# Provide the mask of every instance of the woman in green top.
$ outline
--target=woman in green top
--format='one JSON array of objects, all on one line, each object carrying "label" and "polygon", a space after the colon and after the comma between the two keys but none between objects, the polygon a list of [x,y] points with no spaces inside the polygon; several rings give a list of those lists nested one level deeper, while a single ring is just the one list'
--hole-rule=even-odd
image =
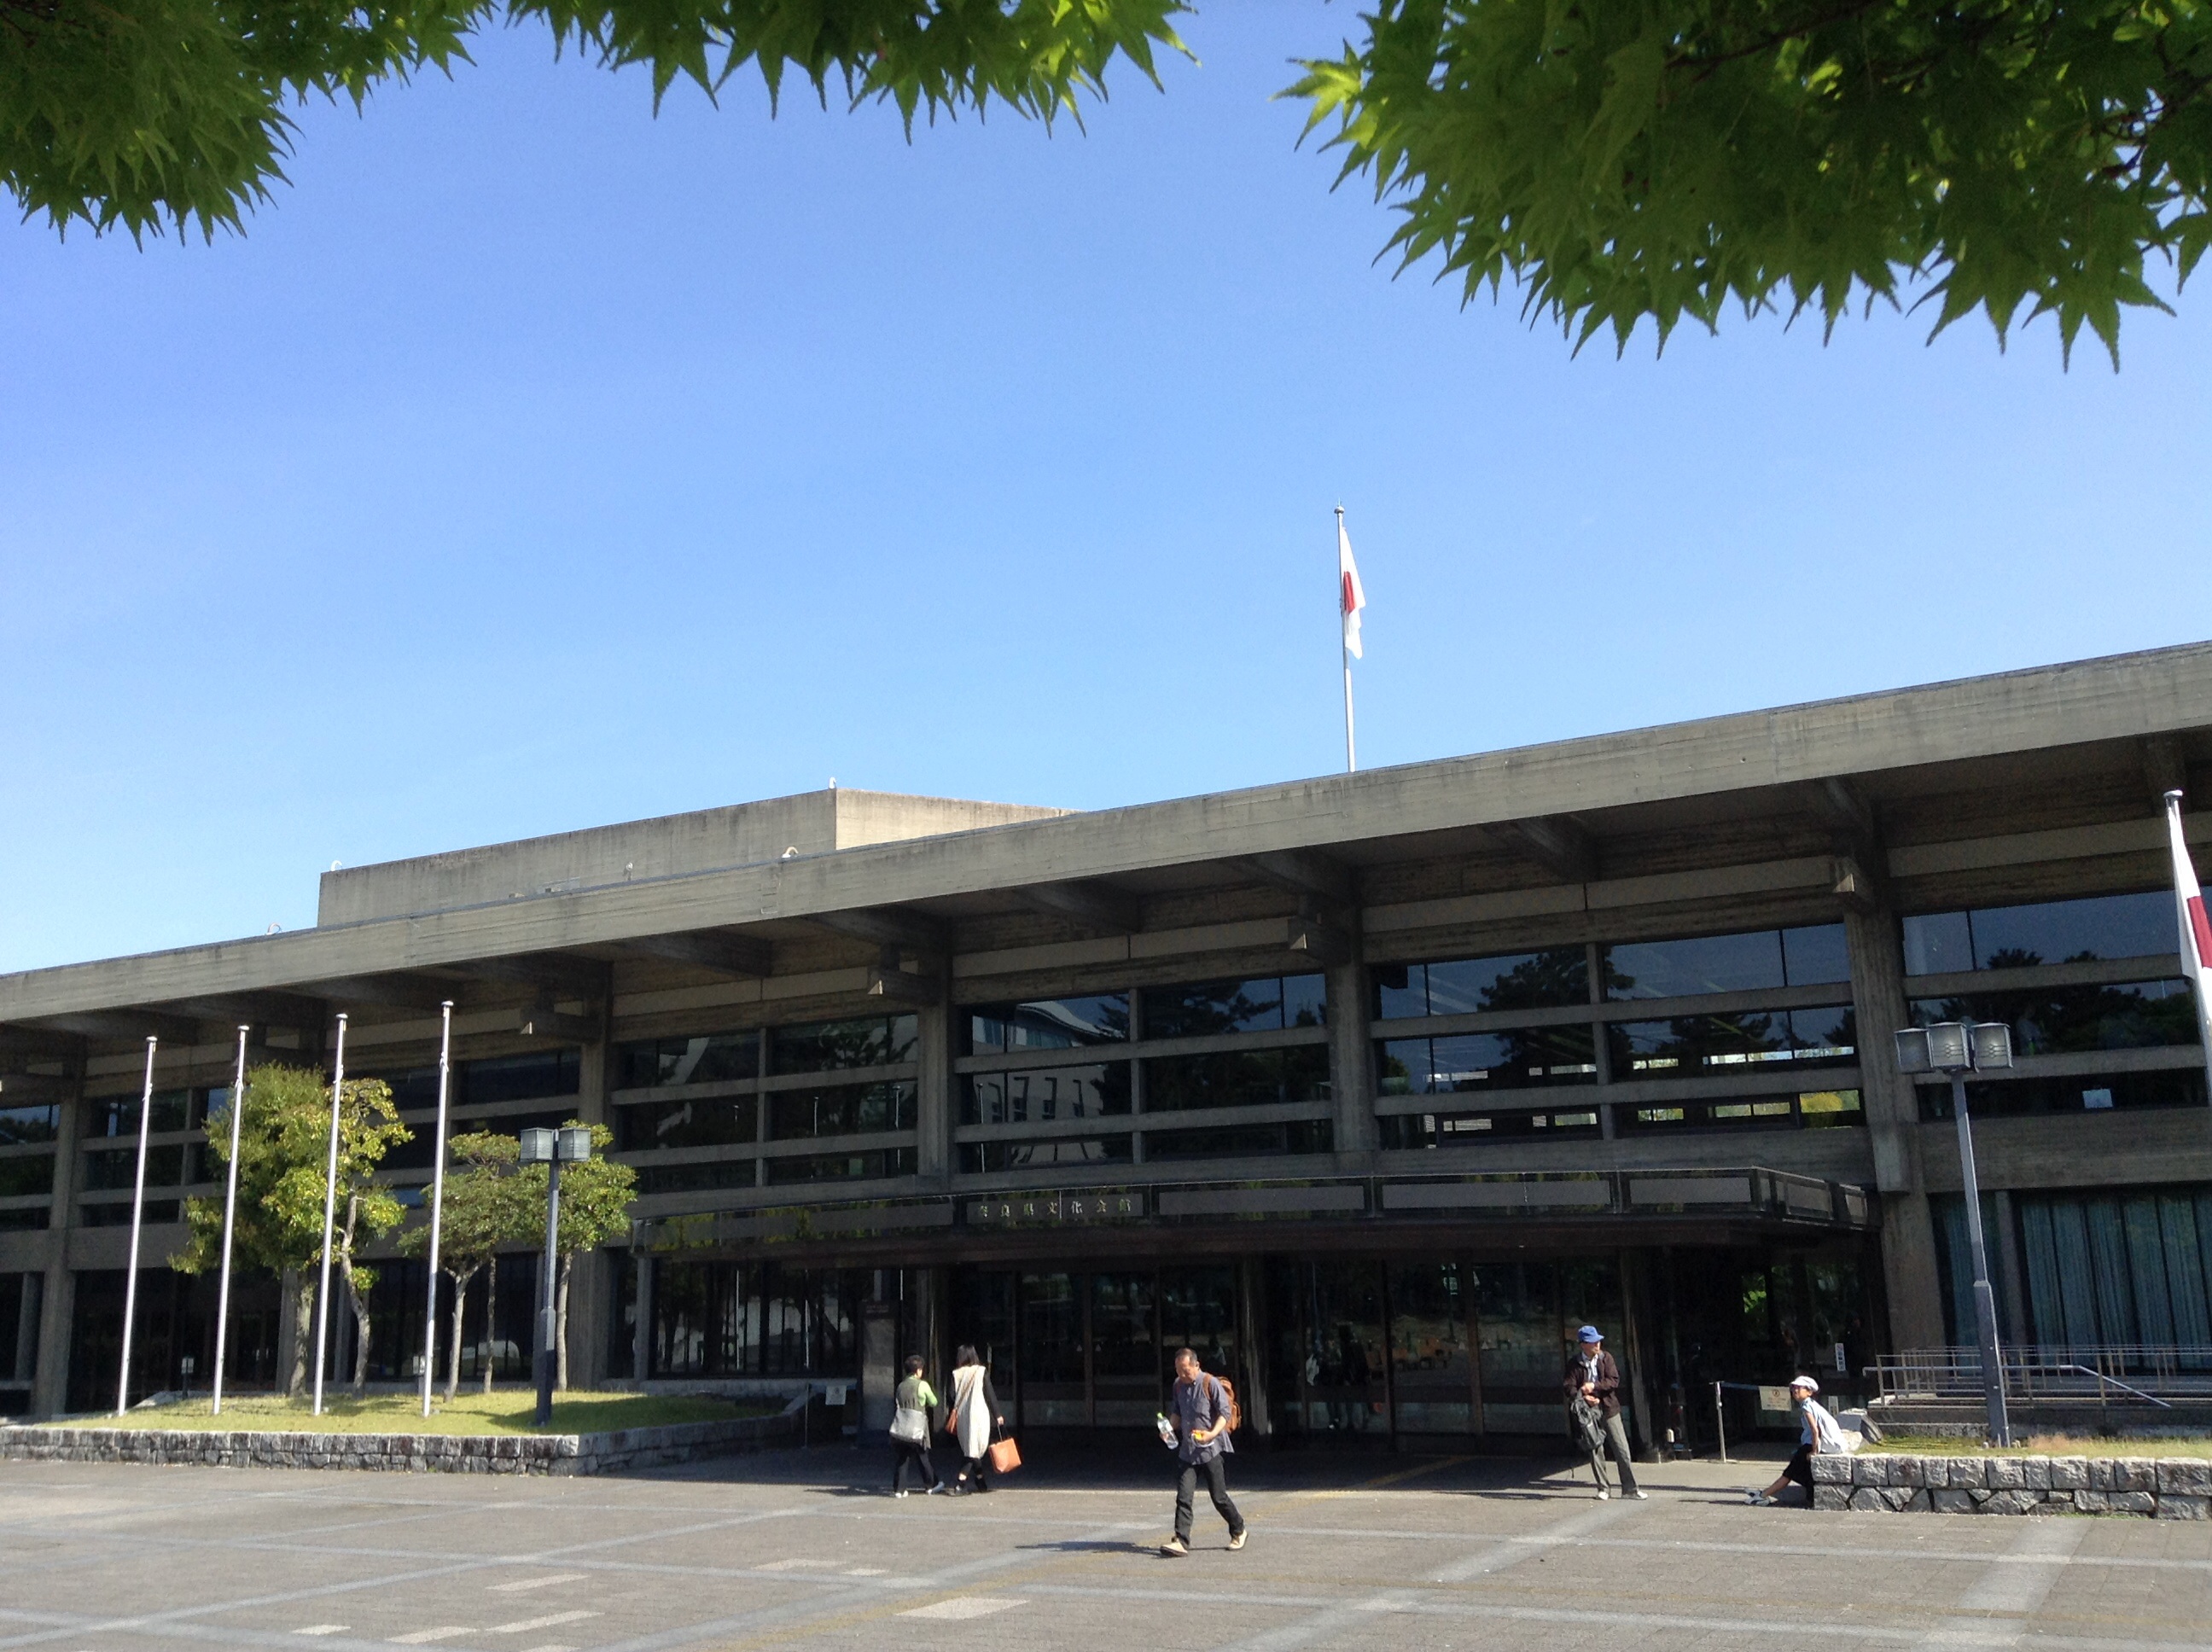
[{"label": "woman in green top", "polygon": [[933,1410],[939,1405],[939,1398],[923,1376],[924,1360],[916,1354],[905,1360],[905,1376],[895,1392],[895,1409],[890,1435],[896,1459],[890,1494],[902,1499],[907,1496],[906,1482],[909,1467],[918,1463],[931,1496],[945,1489],[929,1456],[930,1421]]}]

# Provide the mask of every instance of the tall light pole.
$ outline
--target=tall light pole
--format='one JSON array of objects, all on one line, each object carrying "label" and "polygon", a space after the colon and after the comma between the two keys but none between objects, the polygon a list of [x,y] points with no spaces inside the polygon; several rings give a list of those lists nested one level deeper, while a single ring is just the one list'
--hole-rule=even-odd
[{"label": "tall light pole", "polygon": [[322,1415],[326,1354],[337,1174],[339,1152],[341,1105],[343,1080],[344,1043],[349,1016],[342,1012],[336,1017],[337,1031],[321,1261],[316,1302],[313,1415]]},{"label": "tall light pole", "polygon": [[560,1172],[562,1163],[581,1163],[591,1158],[591,1133],[588,1127],[576,1126],[559,1128],[529,1128],[519,1133],[519,1158],[521,1164],[545,1163],[549,1172],[548,1216],[544,1257],[536,1367],[538,1394],[535,1423],[538,1428],[550,1426],[556,1365],[556,1278],[557,1258]]},{"label": "tall light pole", "polygon": [[1965,1078],[1968,1072],[2009,1069],[2013,1062],[2009,1026],[2001,1023],[1943,1023],[1899,1030],[1895,1035],[1897,1062],[1901,1074],[1941,1072],[1948,1077],[1958,1139],[1966,1214],[1973,1272],[1972,1286],[1976,1325],[1990,1441],[2000,1446],[2012,1445],[1994,1297],[1989,1275]]},{"label": "tall light pole", "polygon": [[450,1046],[453,1000],[445,1000],[441,1005],[441,1039],[439,1060],[439,1090],[428,1258],[428,1276],[423,1372],[421,1399],[422,1417],[431,1416],[437,1313],[437,1290],[442,1218],[442,1196],[447,1148],[450,1072]]}]

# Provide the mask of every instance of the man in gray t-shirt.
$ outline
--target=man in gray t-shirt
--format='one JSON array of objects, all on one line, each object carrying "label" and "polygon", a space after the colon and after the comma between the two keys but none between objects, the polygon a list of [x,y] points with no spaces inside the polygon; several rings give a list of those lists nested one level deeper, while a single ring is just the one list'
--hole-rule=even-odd
[{"label": "man in gray t-shirt", "polygon": [[1187,1346],[1178,1350],[1175,1357],[1176,1379],[1170,1399],[1169,1416],[1176,1433],[1175,1445],[1182,1465],[1178,1481],[1175,1535],[1161,1546],[1161,1554],[1174,1557],[1188,1554],[1197,1479],[1204,1475],[1212,1504],[1230,1527],[1229,1549],[1239,1550],[1245,1545],[1245,1522],[1226,1491],[1224,1453],[1233,1451],[1230,1395],[1224,1383],[1202,1371],[1194,1351]]}]

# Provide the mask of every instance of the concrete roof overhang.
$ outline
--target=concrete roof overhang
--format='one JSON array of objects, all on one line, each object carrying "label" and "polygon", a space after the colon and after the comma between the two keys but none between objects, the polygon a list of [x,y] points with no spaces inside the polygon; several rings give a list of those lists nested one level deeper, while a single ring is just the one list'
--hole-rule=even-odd
[{"label": "concrete roof overhang", "polygon": [[592,952],[680,936],[775,937],[794,920],[894,944],[975,913],[1031,907],[1022,891],[1061,890],[1144,892],[1275,881],[1328,898],[1354,895],[1360,872],[1484,842],[1521,847],[1530,886],[1560,882],[1608,831],[1659,823],[1683,828],[1795,809],[1825,787],[1832,808],[1973,786],[2022,790],[2021,831],[2033,827],[2033,792],[2049,789],[2052,753],[2140,763],[2148,741],[2180,765],[2212,755],[2212,644],[2197,644],[1459,757],[869,845],[836,851],[0,975],[0,1029],[32,1045],[55,1032],[121,1038],[129,1021],[275,1019],[286,1002],[386,1002],[424,1007],[465,977],[574,994],[598,963]]}]

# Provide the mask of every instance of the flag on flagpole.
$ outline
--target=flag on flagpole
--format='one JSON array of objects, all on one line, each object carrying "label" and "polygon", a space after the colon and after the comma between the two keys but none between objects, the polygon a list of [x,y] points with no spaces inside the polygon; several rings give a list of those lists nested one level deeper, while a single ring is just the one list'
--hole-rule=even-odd
[{"label": "flag on flagpole", "polygon": [[2177,790],[2165,793],[2179,932],[2179,951],[2196,998],[2201,1033],[2206,1046],[2208,1067],[2212,1067],[2212,921],[2209,921],[2205,901],[2189,853],[2182,823],[2181,807],[2184,793]]},{"label": "flag on flagpole", "polygon": [[1340,559],[1340,602],[1343,631],[1343,647],[1351,657],[1364,659],[1359,615],[1367,604],[1344,523],[1342,508],[1337,508]]}]

